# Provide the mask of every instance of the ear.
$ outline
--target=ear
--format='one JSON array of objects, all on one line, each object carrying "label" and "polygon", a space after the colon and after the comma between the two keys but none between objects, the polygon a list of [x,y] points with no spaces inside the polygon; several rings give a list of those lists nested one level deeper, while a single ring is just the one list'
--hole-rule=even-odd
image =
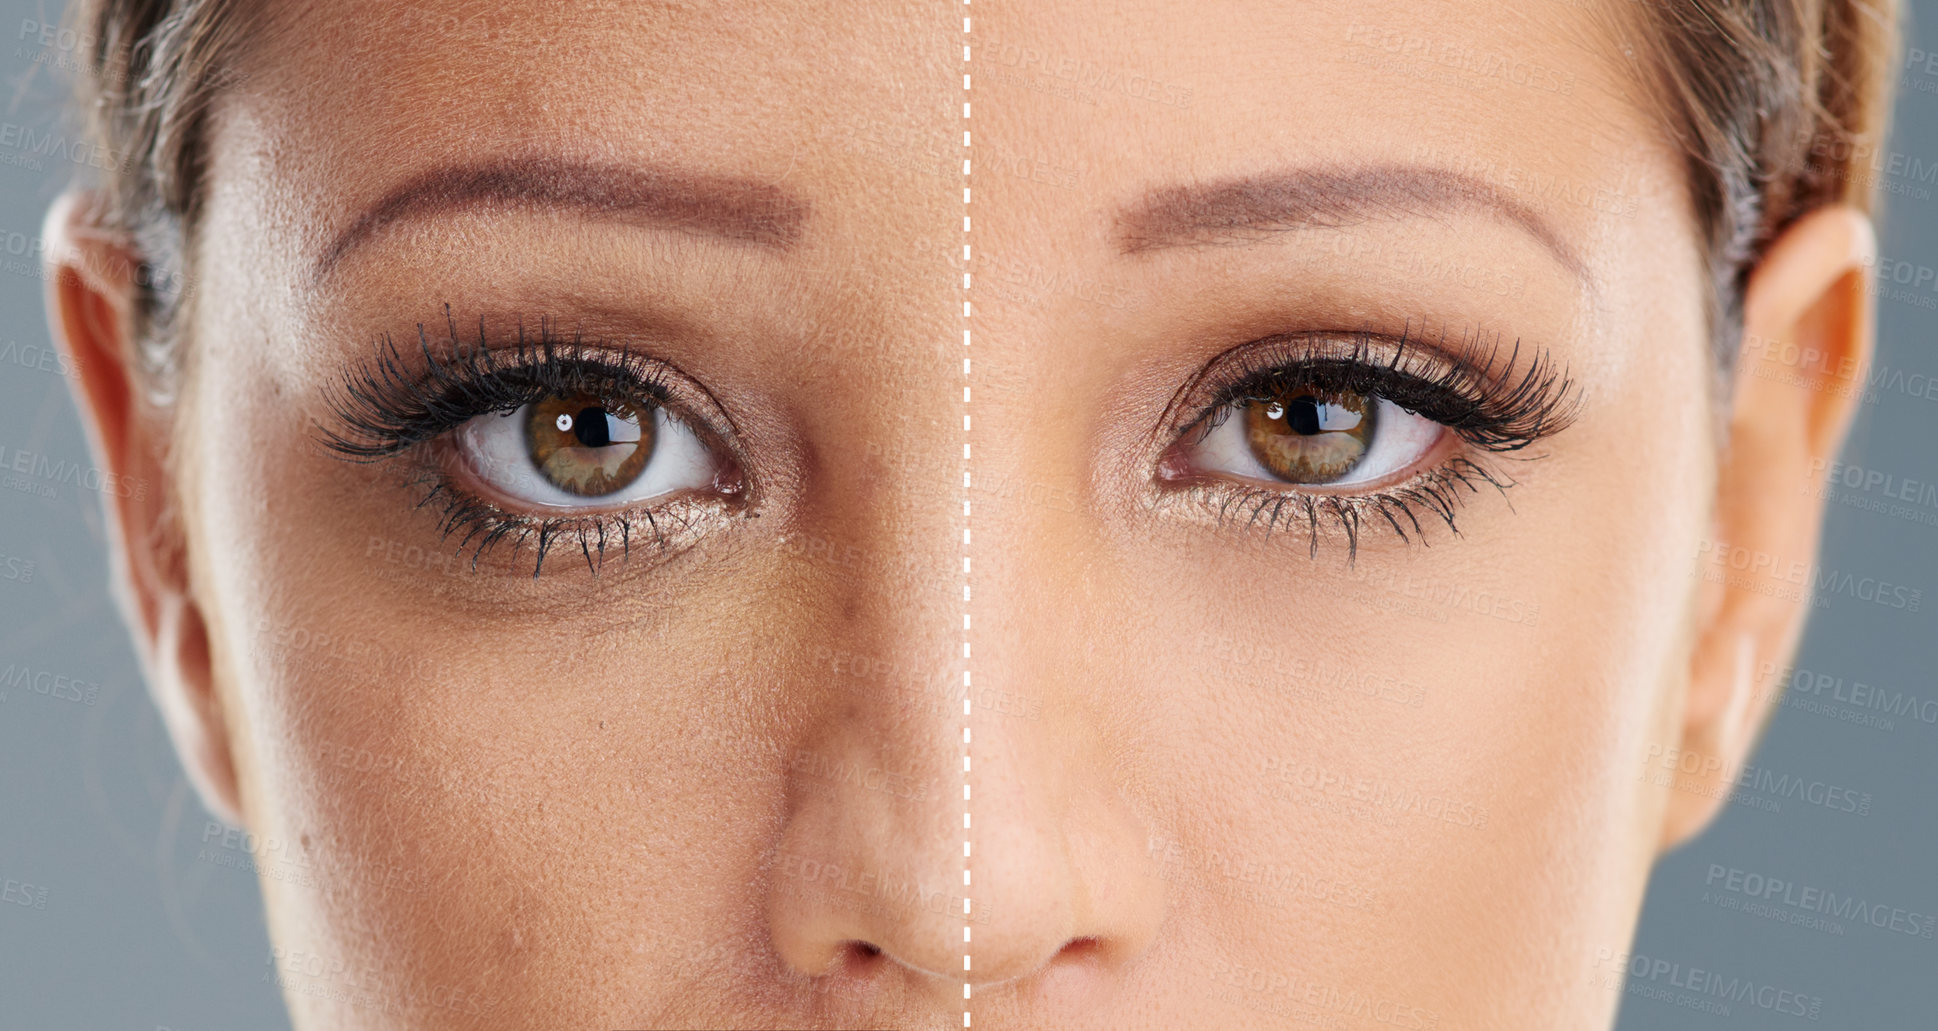
[{"label": "ear", "polygon": [[1850,207],[1832,206],[1805,215],[1779,237],[1749,279],[1744,300],[1744,343],[1738,359],[1711,534],[1698,561],[1704,582],[1678,755],[1663,764],[1673,770],[1661,845],[1667,850],[1708,825],[1728,795],[1775,703],[1811,606],[1825,496],[1821,488],[1826,470],[1840,451],[1861,397],[1874,337],[1869,279],[1876,260],[1874,235],[1868,217]]},{"label": "ear", "polygon": [[146,400],[137,371],[132,314],[139,259],[126,240],[101,229],[94,215],[97,196],[69,190],[51,208],[43,230],[48,311],[53,334],[69,359],[71,379],[96,461],[118,487],[105,492],[115,591],[137,646],[147,681],[185,769],[211,812],[235,825],[241,824],[237,779],[225,719],[215,686],[208,627],[192,590],[186,542],[176,515],[168,455],[171,425],[168,414]]}]

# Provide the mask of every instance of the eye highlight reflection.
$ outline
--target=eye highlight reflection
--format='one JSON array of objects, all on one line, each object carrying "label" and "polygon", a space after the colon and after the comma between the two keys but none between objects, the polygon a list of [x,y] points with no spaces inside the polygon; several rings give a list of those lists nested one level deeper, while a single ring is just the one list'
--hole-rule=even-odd
[{"label": "eye highlight reflection", "polygon": [[1267,482],[1340,488],[1384,480],[1420,461],[1438,443],[1445,429],[1383,398],[1352,390],[1332,390],[1306,383],[1293,383],[1273,395],[1238,399],[1204,434],[1193,453],[1199,468]]},{"label": "eye highlight reflection", "polygon": [[632,405],[618,401],[610,406],[593,395],[581,393],[565,397],[553,397],[528,405],[525,414],[525,441],[532,460],[551,484],[573,494],[595,497],[612,493],[635,481],[654,450],[653,421],[659,410],[653,409],[643,421]]},{"label": "eye highlight reflection", "polygon": [[578,393],[549,395],[509,412],[480,414],[463,424],[451,437],[459,466],[491,493],[502,495],[511,503],[543,509],[589,509],[634,504],[680,490],[705,489],[716,474],[718,463],[691,426],[664,406]]}]

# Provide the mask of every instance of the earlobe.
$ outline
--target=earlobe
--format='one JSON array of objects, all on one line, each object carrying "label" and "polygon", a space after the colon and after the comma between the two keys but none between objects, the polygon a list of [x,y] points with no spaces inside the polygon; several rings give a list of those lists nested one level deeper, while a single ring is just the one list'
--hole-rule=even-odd
[{"label": "earlobe", "polygon": [[184,531],[175,517],[167,451],[168,415],[145,400],[135,362],[131,318],[138,258],[125,242],[101,230],[93,214],[96,197],[72,190],[55,202],[44,225],[48,312],[53,335],[69,359],[74,390],[95,459],[117,488],[105,492],[115,589],[142,660],[145,676],[184,766],[211,811],[232,823],[241,824],[235,765],[214,674],[207,622],[192,590]]},{"label": "earlobe", "polygon": [[233,825],[243,826],[238,783],[225,711],[215,685],[209,629],[200,608],[185,594],[173,596],[166,603],[156,640],[157,660],[149,665],[152,688],[185,771],[212,813]]},{"label": "earlobe", "polygon": [[1678,741],[1651,756],[1674,760],[1644,772],[1670,778],[1661,845],[1670,848],[1696,834],[1712,819],[1728,795],[1772,710],[1811,606],[1824,506],[1823,474],[1840,452],[1861,396],[1873,341],[1870,282],[1876,247],[1868,218],[1856,209],[1834,205],[1803,216],[1773,243],[1751,277],[1744,298],[1744,330],[1728,414],[1728,437],[1721,446],[1712,530],[1695,559],[1702,597]]}]

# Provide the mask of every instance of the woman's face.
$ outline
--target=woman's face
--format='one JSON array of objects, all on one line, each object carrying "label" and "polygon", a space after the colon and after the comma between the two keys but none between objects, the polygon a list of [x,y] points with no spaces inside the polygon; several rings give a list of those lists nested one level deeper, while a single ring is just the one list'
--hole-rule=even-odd
[{"label": "woman's face", "polygon": [[[1070,2],[983,6],[398,4],[343,0],[257,28],[215,118],[177,427],[179,493],[250,831],[283,847],[301,877],[264,870],[277,973],[301,1027],[958,1027],[1168,1027],[1592,1027],[1606,1024],[1666,804],[1644,763],[1678,727],[1715,467],[1701,265],[1677,162],[1584,4],[1139,4],[1133,18]],[[411,392],[434,365],[467,391],[546,388],[551,402],[402,449],[441,403]],[[1377,365],[1405,371],[1423,410],[1469,412],[1465,437],[1367,399]],[[477,343],[541,365],[552,364],[509,376],[452,356]],[[611,400],[631,376],[657,384],[634,409]],[[327,440],[397,455],[352,463]]]}]

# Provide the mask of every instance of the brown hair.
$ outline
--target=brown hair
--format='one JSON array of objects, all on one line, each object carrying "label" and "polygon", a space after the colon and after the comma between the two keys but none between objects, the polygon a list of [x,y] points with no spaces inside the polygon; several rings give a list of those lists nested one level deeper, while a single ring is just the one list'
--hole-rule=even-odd
[{"label": "brown hair", "polygon": [[[1898,40],[1899,0],[1632,0],[1647,39],[1639,72],[1687,160],[1694,218],[1710,272],[1711,332],[1719,373],[1727,380],[1739,341],[1743,286],[1763,250],[1791,222],[1816,207],[1837,202],[1872,211],[1877,187],[1868,162],[1877,156],[1887,119]],[[79,95],[97,144],[116,157],[99,217],[103,227],[127,235],[145,264],[135,304],[141,363],[153,390],[165,397],[180,359],[174,339],[181,298],[180,284],[201,195],[209,104],[229,79],[231,47],[242,34],[243,6],[234,0],[78,0],[73,11],[81,38],[92,41]]]},{"label": "brown hair", "polygon": [[137,355],[150,394],[158,399],[170,398],[181,353],[175,341],[180,309],[186,298],[188,257],[201,200],[207,153],[207,113],[216,94],[232,81],[231,46],[242,36],[241,11],[235,0],[77,0],[70,12],[87,61],[77,83],[78,101],[94,143],[107,156],[108,175],[93,217],[101,227],[124,236],[138,256],[133,310]]},{"label": "brown hair", "polygon": [[1743,291],[1749,274],[1771,242],[1796,219],[1816,208],[1841,202],[1871,213],[1878,202],[1874,165],[1887,127],[1899,41],[1899,0],[1643,0],[1645,83],[1685,155],[1694,214],[1710,273],[1711,331],[1717,370],[1726,388],[1740,341]]}]

